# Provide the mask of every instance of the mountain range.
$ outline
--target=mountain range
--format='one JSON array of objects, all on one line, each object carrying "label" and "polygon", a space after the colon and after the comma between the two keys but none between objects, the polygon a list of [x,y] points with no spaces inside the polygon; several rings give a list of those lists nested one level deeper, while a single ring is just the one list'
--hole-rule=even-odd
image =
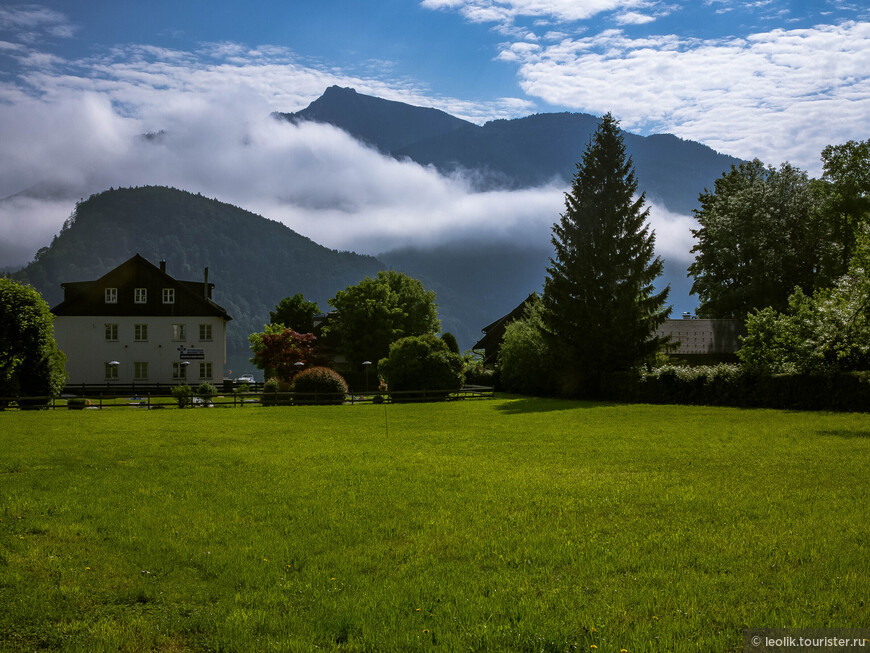
[{"label": "mountain range", "polygon": [[[335,292],[383,269],[395,268],[422,280],[426,287],[436,291],[443,330],[454,332],[464,350],[479,338],[481,328],[511,310],[533,291],[540,290],[551,251],[548,247],[493,238],[425,247],[403,247],[369,257],[325,248],[279,223],[216,200],[163,186],[109,190],[77,204],[73,215],[50,245],[39,250],[33,262],[13,275],[36,286],[52,305],[60,300],[62,282],[95,279],[137,252],[153,262],[166,259],[169,273],[179,279],[198,279],[207,265],[215,285],[215,299],[233,316],[228,337],[228,368],[234,370],[249,370],[247,334],[261,329],[278,300],[299,292],[328,311],[327,301]],[[446,174],[466,176],[478,190],[525,188],[553,182],[567,189],[579,158],[597,124],[597,118],[584,114],[541,114],[513,120],[497,120],[479,126],[435,109],[419,107],[360,94],[350,89],[331,87],[321,97],[299,112],[274,114],[278,120],[323,122],[333,125],[388,156],[412,160]],[[691,213],[699,193],[739,160],[719,154],[701,144],[666,135],[640,136],[624,133],[627,150],[635,162],[640,189],[672,212]],[[670,283],[675,312],[692,308],[684,263],[666,260],[663,283]],[[39,185],[27,192],[40,194]]]},{"label": "mountain range", "polygon": [[[598,117],[581,113],[544,113],[511,120],[494,120],[480,126],[435,109],[418,107],[361,94],[352,89],[334,86],[300,112],[273,114],[278,118],[293,122],[310,121],[332,124],[384,153],[400,159],[408,158],[422,165],[431,165],[444,174],[466,174],[478,190],[526,188],[551,183],[567,186],[575,172],[576,164],[598,125]],[[623,132],[627,152],[634,162],[640,189],[651,199],[673,212],[689,214],[696,207],[698,195],[718,176],[741,160],[720,153],[702,144],[667,134],[644,136]]]}]

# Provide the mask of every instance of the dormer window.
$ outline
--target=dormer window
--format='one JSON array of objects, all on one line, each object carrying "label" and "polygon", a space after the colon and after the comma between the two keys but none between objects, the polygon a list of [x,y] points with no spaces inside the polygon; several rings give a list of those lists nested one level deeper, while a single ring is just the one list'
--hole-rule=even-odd
[{"label": "dormer window", "polygon": [[147,288],[135,288],[134,297],[134,302],[137,304],[143,304],[147,303]]},{"label": "dormer window", "polygon": [[117,304],[117,299],[118,294],[117,292],[117,288],[105,288],[105,303]]},{"label": "dormer window", "polygon": [[175,288],[162,288],[162,304],[174,304],[175,300]]}]

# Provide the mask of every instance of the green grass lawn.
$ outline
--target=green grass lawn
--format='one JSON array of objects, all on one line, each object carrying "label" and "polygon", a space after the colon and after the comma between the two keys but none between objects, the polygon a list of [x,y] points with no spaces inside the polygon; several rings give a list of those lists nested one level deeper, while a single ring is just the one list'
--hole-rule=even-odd
[{"label": "green grass lawn", "polygon": [[741,651],[745,627],[867,627],[870,613],[870,421],[866,415],[639,405],[635,406],[511,398],[488,401],[419,405],[146,410],[0,412],[0,650],[410,651]]}]

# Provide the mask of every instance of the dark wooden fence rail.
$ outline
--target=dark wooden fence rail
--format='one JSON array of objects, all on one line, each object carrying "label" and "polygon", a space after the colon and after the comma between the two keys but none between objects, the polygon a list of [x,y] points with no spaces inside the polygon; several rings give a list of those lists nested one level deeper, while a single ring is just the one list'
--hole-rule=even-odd
[{"label": "dark wooden fence rail", "polygon": [[[376,391],[367,393],[350,391],[346,394],[285,392],[281,393],[245,392],[219,392],[216,396],[201,400],[195,393],[187,407],[220,406],[235,407],[258,406],[307,405],[376,403],[402,403],[463,400],[494,398],[493,387],[483,386],[467,386],[457,391],[441,390],[419,390],[381,393]],[[151,409],[178,407],[178,401],[171,394],[171,386],[165,385],[148,389],[138,383],[133,393],[131,387],[111,387],[108,392],[104,387],[91,385],[82,390],[81,386],[75,386],[76,393],[66,393],[61,397],[0,397],[0,410],[7,409],[33,410],[70,408],[69,400],[83,399],[88,403],[87,408],[92,409],[127,407],[137,407]]]}]

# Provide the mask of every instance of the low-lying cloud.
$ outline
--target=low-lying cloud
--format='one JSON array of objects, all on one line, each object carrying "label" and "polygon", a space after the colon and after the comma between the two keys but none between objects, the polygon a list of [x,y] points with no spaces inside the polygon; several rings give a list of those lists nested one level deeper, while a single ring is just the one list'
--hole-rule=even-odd
[{"label": "low-lying cloud", "polygon": [[[551,227],[563,208],[563,188],[554,186],[512,191],[475,192],[472,183],[459,174],[448,177],[412,162],[393,159],[363,145],[335,127],[312,123],[292,124],[269,117],[273,110],[297,110],[322,92],[327,82],[346,84],[355,80],[328,78],[315,69],[284,69],[275,62],[251,63],[252,54],[225,43],[212,49],[221,57],[237,59],[236,64],[197,65],[190,54],[139,48],[121,60],[78,62],[90,75],[41,69],[27,77],[31,88],[0,84],[0,196],[18,195],[0,202],[0,267],[23,265],[58,232],[77,200],[112,187],[166,185],[217,198],[276,220],[326,246],[373,254],[408,245],[424,246],[459,241],[468,243],[502,241],[548,246]],[[654,208],[653,220],[661,253],[685,257],[689,249],[687,219]],[[514,111],[517,107],[506,101],[502,107],[488,107],[488,111]],[[269,86],[264,79],[281,77],[282,83]],[[466,115],[483,107],[466,107]]]}]

